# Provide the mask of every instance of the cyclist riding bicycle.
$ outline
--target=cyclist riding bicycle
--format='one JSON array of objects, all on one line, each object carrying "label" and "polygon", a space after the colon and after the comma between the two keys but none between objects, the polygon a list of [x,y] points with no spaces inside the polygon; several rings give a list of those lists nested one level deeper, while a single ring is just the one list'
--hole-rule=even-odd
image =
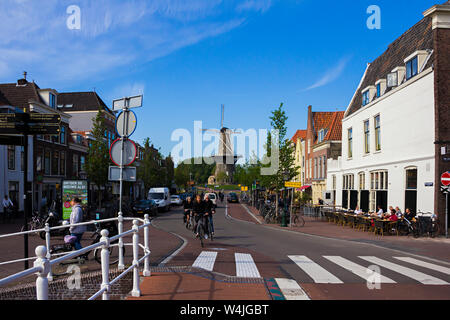
[{"label": "cyclist riding bicycle", "polygon": [[184,215],[183,219],[184,223],[187,223],[191,216],[192,211],[193,203],[191,199],[191,197],[187,197],[184,203]]},{"label": "cyclist riding bicycle", "polygon": [[213,216],[214,213],[215,215],[215,206],[211,199],[210,201],[208,194],[207,196],[206,194],[204,202],[205,210],[205,216],[209,221],[209,225],[211,226],[211,230],[210,231],[212,235],[214,235]]},{"label": "cyclist riding bicycle", "polygon": [[[200,195],[197,195],[196,198],[193,203],[192,210],[195,222],[194,231],[196,233],[196,237],[200,236],[199,235],[198,230],[199,227],[206,229],[204,228],[206,227],[205,218],[205,205]],[[205,231],[205,238],[207,233],[205,229]]]}]

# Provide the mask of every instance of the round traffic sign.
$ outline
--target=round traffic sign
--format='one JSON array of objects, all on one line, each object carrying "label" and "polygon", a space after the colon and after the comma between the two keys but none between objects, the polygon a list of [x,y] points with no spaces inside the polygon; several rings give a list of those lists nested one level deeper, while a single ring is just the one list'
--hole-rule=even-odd
[{"label": "round traffic sign", "polygon": [[450,185],[450,172],[446,172],[441,175],[441,181],[442,185],[446,186]]},{"label": "round traffic sign", "polygon": [[[123,141],[122,139],[116,139],[112,144],[110,148],[110,157],[113,163],[118,166],[128,166],[132,164],[135,160],[137,155],[137,149],[135,143],[131,140],[127,140]],[[122,144],[123,146],[123,163],[122,160]]]},{"label": "round traffic sign", "polygon": [[133,111],[129,110],[128,111],[124,111],[120,113],[116,120],[116,130],[118,135],[122,137],[125,136],[129,137],[133,134],[136,128],[137,124],[137,119],[136,115]]}]

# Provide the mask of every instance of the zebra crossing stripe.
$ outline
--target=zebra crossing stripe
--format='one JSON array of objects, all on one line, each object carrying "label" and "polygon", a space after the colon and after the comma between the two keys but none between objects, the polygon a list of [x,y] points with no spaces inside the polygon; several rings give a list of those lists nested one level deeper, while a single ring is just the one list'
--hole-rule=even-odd
[{"label": "zebra crossing stripe", "polygon": [[279,287],[286,300],[310,300],[310,299],[297,282],[293,279],[275,278],[275,280]]},{"label": "zebra crossing stripe", "polygon": [[217,256],[217,252],[214,252],[202,251],[195,261],[193,265],[191,266],[211,271],[212,271],[214,266],[215,261]]},{"label": "zebra crossing stripe", "polygon": [[250,254],[236,253],[235,254],[236,272],[236,276],[238,277],[255,278],[261,278],[260,274],[252,257]]},{"label": "zebra crossing stripe", "polygon": [[372,271],[368,272],[369,269],[357,264],[342,257],[338,256],[323,256],[323,257],[336,264],[351,272],[367,281],[368,281],[375,276],[381,283],[397,283],[391,279]]},{"label": "zebra crossing stripe", "polygon": [[391,270],[413,279],[423,284],[430,285],[448,285],[448,283],[442,280],[420,272],[388,261],[372,256],[358,256],[362,259],[374,264]]},{"label": "zebra crossing stripe", "polygon": [[305,256],[299,255],[292,255],[288,256],[288,257],[302,269],[306,273],[312,278],[315,283],[343,283],[342,281],[322,267]]},{"label": "zebra crossing stripe", "polygon": [[450,268],[445,267],[437,265],[423,261],[408,257],[393,257],[396,259],[413,264],[419,266],[433,270],[450,275]]}]

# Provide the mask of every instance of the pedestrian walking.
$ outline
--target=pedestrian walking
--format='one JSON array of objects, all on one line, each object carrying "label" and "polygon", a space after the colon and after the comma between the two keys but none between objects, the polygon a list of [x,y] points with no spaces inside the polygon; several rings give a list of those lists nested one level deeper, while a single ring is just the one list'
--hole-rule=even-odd
[{"label": "pedestrian walking", "polygon": [[10,200],[6,194],[2,202],[3,208],[3,222],[4,222],[9,219],[12,213],[13,209],[13,202]]},{"label": "pedestrian walking", "polygon": [[[81,201],[79,198],[75,197],[71,200],[72,210],[70,217],[70,225],[75,224],[83,222],[83,211],[81,205]],[[74,245],[76,250],[80,250],[82,247],[81,242],[82,236],[83,234],[86,230],[85,226],[71,226],[69,229],[71,236],[77,237],[76,238]]]}]

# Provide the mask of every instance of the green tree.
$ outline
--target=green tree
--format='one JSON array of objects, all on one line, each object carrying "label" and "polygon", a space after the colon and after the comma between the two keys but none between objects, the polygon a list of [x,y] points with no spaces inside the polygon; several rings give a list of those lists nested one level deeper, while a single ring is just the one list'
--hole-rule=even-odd
[{"label": "green tree", "polygon": [[147,194],[150,188],[165,185],[166,179],[165,169],[163,169],[162,164],[163,159],[159,151],[155,149],[153,145],[151,145],[150,138],[146,138],[144,142],[144,156],[138,168],[138,175],[140,179],[144,182],[145,194]]},{"label": "green tree", "polygon": [[93,124],[92,134],[94,139],[92,141],[88,150],[88,154],[85,166],[85,169],[89,180],[96,185],[98,192],[98,206],[101,207],[101,197],[102,199],[101,187],[106,185],[108,181],[108,172],[110,163],[109,154],[109,150],[105,136],[106,127],[104,121],[103,110],[99,109]]}]

